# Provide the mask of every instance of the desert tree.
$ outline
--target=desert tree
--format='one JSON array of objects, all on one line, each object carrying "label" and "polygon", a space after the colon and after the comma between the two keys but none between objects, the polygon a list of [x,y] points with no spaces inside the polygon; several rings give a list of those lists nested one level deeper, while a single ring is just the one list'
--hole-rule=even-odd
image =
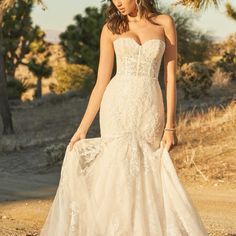
[{"label": "desert tree", "polygon": [[[12,134],[14,133],[12,118],[12,117],[8,100],[7,88],[6,83],[6,69],[4,53],[5,48],[4,47],[3,28],[4,24],[3,20],[5,15],[14,5],[16,1],[17,0],[0,0],[0,114],[2,119],[3,127],[3,135]],[[41,0],[34,0],[35,3],[39,3],[41,4],[43,9],[46,9],[46,7]],[[28,2],[28,0],[25,1]]]},{"label": "desert tree", "polygon": [[30,50],[32,54],[32,55],[28,64],[28,67],[31,72],[35,75],[37,79],[36,92],[35,97],[37,98],[41,98],[42,96],[42,79],[44,78],[48,78],[51,76],[52,72],[52,68],[49,64],[49,59],[51,55],[50,51],[47,50],[48,44],[45,40],[45,35],[44,31],[41,30],[39,26],[36,26],[34,30],[35,31],[37,31],[33,34],[37,35],[37,37],[30,45]]},{"label": "desert tree", "polygon": [[220,3],[224,1],[222,0],[179,0],[172,4],[175,6],[176,5],[180,5],[180,4],[191,8],[195,10],[206,9],[210,6],[214,5],[217,9],[218,8]]},{"label": "desert tree", "polygon": [[[214,5],[217,9],[222,2],[223,4],[223,0],[179,0],[172,4],[175,6],[180,4],[191,8],[197,11],[199,10],[208,8],[208,7]],[[236,20],[236,8],[235,8],[228,2],[225,3],[226,15],[228,16],[234,20]]]},{"label": "desert tree", "polygon": [[14,0],[1,0],[0,3],[0,112],[3,124],[3,133],[4,135],[9,134],[13,134],[14,132],[13,126],[12,117],[9,104],[8,102],[8,98],[6,84],[6,79],[5,66],[3,52],[3,40],[2,25],[3,17],[6,11],[14,4]]},{"label": "desert tree", "polygon": [[65,32],[60,35],[60,43],[63,49],[68,63],[86,65],[93,69],[95,73],[97,72],[99,52],[99,37],[102,27],[104,20],[104,15],[105,3],[100,9],[93,7],[87,7],[85,10],[85,17],[79,14],[74,17],[75,23],[68,26]]},{"label": "desert tree", "polygon": [[31,16],[32,9],[33,5],[32,1],[17,0],[11,8],[5,14],[3,18],[2,28],[3,38],[3,53],[5,64],[5,68],[7,79],[15,79],[15,73],[16,69],[20,64],[24,64],[23,60],[25,56],[30,51],[29,46],[36,36],[35,37],[35,33]]}]

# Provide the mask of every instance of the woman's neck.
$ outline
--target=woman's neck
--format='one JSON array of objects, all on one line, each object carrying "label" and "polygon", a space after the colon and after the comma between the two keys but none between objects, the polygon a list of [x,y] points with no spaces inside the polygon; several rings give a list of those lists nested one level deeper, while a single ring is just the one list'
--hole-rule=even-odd
[{"label": "woman's neck", "polygon": [[139,13],[137,12],[139,11],[135,11],[135,12],[128,14],[127,17],[129,22],[140,22],[142,18],[141,18]]}]

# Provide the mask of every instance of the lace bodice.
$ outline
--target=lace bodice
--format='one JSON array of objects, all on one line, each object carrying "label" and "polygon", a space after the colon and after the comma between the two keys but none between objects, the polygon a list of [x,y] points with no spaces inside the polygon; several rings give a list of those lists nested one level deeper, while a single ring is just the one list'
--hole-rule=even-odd
[{"label": "lace bodice", "polygon": [[155,140],[157,144],[162,136],[164,121],[163,100],[158,78],[161,61],[165,48],[165,42],[160,39],[150,39],[141,45],[139,45],[133,38],[124,37],[113,40],[117,64],[117,70],[115,76],[113,77],[105,90],[101,104],[100,115],[100,121],[101,135],[104,140],[106,136],[112,138],[125,135],[129,133],[131,137],[139,137],[151,143]]},{"label": "lace bodice", "polygon": [[140,46],[133,38],[127,37],[123,37],[121,38],[117,38],[113,43],[116,54],[117,68],[117,75],[132,76],[140,76],[157,77],[158,75],[162,57],[165,49],[165,42],[160,39],[150,39],[145,42]]}]

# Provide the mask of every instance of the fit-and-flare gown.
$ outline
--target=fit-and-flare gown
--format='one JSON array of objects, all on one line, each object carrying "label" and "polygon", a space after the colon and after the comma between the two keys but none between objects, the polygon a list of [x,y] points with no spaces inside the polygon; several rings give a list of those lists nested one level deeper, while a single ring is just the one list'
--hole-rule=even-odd
[{"label": "fit-and-flare gown", "polygon": [[161,61],[166,47],[165,41],[158,39],[151,39],[140,45],[132,38],[123,37],[116,39],[113,43],[116,57],[117,67],[116,73],[107,86],[102,98],[99,115],[101,137],[85,138],[76,142],[72,150],[67,146],[62,166],[60,179],[55,197],[39,236],[188,236],[204,236],[208,235],[203,223],[193,203],[178,176],[168,151],[161,141],[165,119],[162,91],[158,79]]}]

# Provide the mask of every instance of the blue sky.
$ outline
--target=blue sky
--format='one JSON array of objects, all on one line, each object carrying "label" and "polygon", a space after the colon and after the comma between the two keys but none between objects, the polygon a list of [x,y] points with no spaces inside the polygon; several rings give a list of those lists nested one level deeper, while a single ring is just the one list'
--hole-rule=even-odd
[{"label": "blue sky", "polygon": [[[73,19],[74,16],[79,13],[84,14],[84,9],[88,6],[95,6],[100,7],[101,3],[101,0],[68,0],[64,1],[52,0],[44,0],[44,1],[48,8],[47,10],[43,11],[40,6],[35,6],[33,12],[33,17],[34,23],[39,25],[46,31],[54,32],[54,36],[58,31],[64,31],[68,25],[74,22]],[[204,31],[209,31],[217,38],[223,39],[230,33],[236,32],[236,22],[225,16],[224,3],[227,1],[223,1],[218,10],[217,8],[212,7],[205,11],[198,13],[194,24]],[[171,8],[171,3],[178,1],[170,0],[161,0],[160,4]],[[235,0],[227,0],[235,7],[236,7]],[[179,10],[186,11],[192,11],[182,7],[178,7]]]}]

